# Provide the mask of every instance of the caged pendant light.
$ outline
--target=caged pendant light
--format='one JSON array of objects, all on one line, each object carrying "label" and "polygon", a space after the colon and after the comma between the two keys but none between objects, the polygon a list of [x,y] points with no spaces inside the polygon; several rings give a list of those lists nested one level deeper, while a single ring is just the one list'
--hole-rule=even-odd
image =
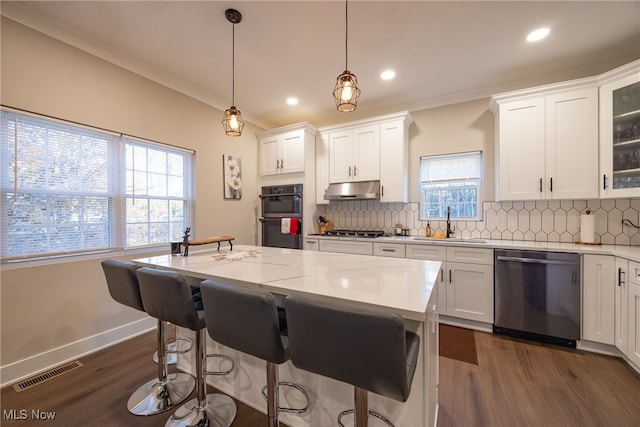
[{"label": "caged pendant light", "polygon": [[244,127],[244,123],[241,119],[241,113],[235,106],[235,24],[241,22],[242,16],[236,9],[227,9],[225,12],[226,19],[233,24],[232,41],[232,106],[224,112],[222,123],[224,127],[226,136],[240,136]]},{"label": "caged pendant light", "polygon": [[333,94],[336,104],[337,110],[341,112],[351,112],[356,110],[359,97],[361,92],[357,84],[357,77],[348,71],[348,0],[345,0],[345,71],[338,76]]}]

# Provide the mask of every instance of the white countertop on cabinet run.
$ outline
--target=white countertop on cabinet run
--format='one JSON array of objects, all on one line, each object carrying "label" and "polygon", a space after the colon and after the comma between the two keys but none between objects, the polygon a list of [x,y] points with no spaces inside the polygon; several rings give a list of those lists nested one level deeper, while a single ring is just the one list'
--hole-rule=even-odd
[{"label": "white countertop on cabinet run", "polygon": [[571,252],[585,254],[592,254],[611,255],[621,257],[633,261],[640,262],[640,246],[612,245],[590,245],[571,243],[504,240],[484,239],[459,239],[455,238],[447,239],[439,239],[433,238],[425,239],[420,236],[384,236],[371,239],[329,236],[316,235],[315,234],[306,236],[309,238],[333,240],[367,240],[375,243],[379,242],[424,245],[464,245],[478,248],[499,249],[512,249],[546,251]]},{"label": "white countertop on cabinet run", "polygon": [[294,292],[306,293],[360,304],[364,303],[398,312],[404,318],[424,322],[426,318],[427,304],[440,269],[440,262],[311,251],[239,245],[234,245],[232,252],[227,248],[197,251],[190,250],[189,257],[165,255],[136,259],[138,265],[174,270],[198,278],[222,279],[236,284],[262,287],[273,293],[284,295]]}]

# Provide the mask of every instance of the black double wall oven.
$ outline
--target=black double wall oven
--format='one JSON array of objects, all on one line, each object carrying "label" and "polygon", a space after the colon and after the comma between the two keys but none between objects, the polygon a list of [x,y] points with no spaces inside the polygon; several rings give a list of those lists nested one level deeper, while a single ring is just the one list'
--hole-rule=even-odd
[{"label": "black double wall oven", "polygon": [[[298,249],[302,249],[302,218],[303,184],[292,184],[290,185],[268,186],[262,187],[260,196],[261,202],[261,217],[260,219],[262,231],[262,246],[274,247]],[[283,228],[283,221],[290,222],[296,221],[297,228],[294,224],[293,230],[293,234]]]}]

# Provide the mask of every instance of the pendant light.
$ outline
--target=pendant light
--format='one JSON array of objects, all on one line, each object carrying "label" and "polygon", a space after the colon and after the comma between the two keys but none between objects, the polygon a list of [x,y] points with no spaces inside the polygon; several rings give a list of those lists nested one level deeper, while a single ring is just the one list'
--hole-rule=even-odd
[{"label": "pendant light", "polygon": [[224,127],[226,136],[240,136],[244,127],[244,123],[241,119],[241,113],[235,106],[235,24],[241,22],[242,16],[236,9],[227,9],[225,12],[226,19],[233,24],[232,41],[232,104],[230,108],[225,111],[222,123]]},{"label": "pendant light", "polygon": [[357,84],[357,77],[348,71],[348,0],[345,0],[345,71],[338,76],[333,94],[336,104],[337,110],[341,112],[351,112],[356,110],[359,97],[361,92]]}]

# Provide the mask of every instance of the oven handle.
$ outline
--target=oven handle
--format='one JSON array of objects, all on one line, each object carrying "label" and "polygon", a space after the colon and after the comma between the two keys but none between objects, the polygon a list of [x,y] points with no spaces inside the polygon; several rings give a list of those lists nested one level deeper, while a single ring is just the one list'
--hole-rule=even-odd
[{"label": "oven handle", "polygon": [[508,261],[526,263],[540,264],[563,265],[579,265],[579,263],[568,261],[549,260],[541,259],[535,259],[518,257],[496,256],[497,260],[502,261]]},{"label": "oven handle", "polygon": [[265,198],[276,197],[287,196],[291,196],[300,198],[302,197],[302,193],[278,193],[280,194],[275,194],[259,195],[258,197],[262,199]]},{"label": "oven handle", "polygon": [[293,218],[298,219],[299,223],[302,223],[302,218],[297,216],[280,216],[276,217],[262,217],[257,219],[261,222],[270,221],[280,221],[284,218]]}]

